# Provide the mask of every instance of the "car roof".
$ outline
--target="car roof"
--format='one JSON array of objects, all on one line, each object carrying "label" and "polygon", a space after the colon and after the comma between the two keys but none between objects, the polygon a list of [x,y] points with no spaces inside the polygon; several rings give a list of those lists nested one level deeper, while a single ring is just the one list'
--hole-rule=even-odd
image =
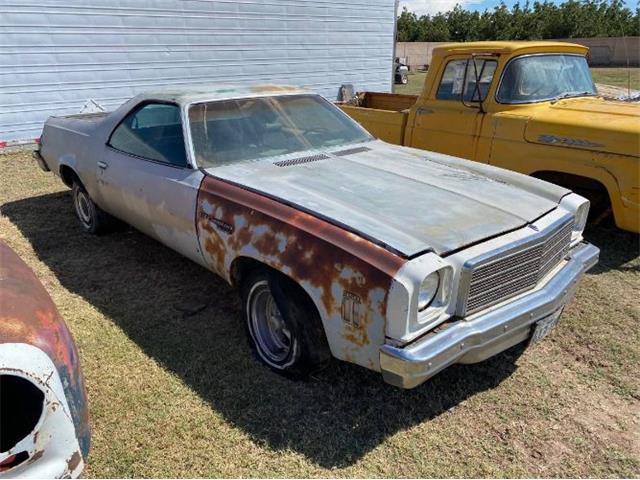
[{"label": "car roof", "polygon": [[207,85],[181,86],[168,86],[167,88],[146,92],[138,96],[138,98],[169,101],[182,104],[221,100],[235,98],[243,98],[261,96],[267,96],[287,94],[294,94],[311,93],[300,87],[281,85],[248,85],[240,86],[236,85],[206,84]]}]

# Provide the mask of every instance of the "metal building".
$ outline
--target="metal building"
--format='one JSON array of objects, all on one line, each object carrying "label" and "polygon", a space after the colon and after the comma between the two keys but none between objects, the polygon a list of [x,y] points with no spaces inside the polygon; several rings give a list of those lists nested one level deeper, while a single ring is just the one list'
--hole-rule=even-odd
[{"label": "metal building", "polygon": [[98,108],[111,109],[139,92],[168,85],[215,83],[245,84],[250,83],[280,83],[306,86],[332,100],[336,99],[341,84],[351,83],[359,90],[390,91],[395,19],[395,0],[0,0],[0,146],[19,140],[31,140],[39,136],[44,120],[51,115],[71,114]]}]

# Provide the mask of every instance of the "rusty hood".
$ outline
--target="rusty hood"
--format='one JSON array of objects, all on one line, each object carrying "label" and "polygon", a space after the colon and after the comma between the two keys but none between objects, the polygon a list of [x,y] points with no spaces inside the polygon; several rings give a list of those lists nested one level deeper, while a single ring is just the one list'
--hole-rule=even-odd
[{"label": "rusty hood", "polygon": [[283,157],[244,162],[206,169],[208,174],[274,198],[348,229],[403,256],[410,257],[428,251],[443,254],[496,235],[521,227],[554,209],[567,190],[520,174],[440,154],[387,144],[379,140],[325,152],[311,152]]},{"label": "rusty hood", "polygon": [[544,108],[536,108],[527,124],[525,138],[528,142],[554,145],[563,147],[584,149],[639,157],[640,153],[640,105],[628,102],[606,100],[600,97],[583,97],[563,100]]}]

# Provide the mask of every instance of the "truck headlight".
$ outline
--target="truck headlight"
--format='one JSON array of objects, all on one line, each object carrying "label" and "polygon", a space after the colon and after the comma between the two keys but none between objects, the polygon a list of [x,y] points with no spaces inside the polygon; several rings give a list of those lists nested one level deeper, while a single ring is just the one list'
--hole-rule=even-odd
[{"label": "truck headlight", "polygon": [[422,282],[418,294],[418,310],[421,311],[425,310],[431,303],[437,294],[440,284],[440,275],[438,271],[430,273]]}]

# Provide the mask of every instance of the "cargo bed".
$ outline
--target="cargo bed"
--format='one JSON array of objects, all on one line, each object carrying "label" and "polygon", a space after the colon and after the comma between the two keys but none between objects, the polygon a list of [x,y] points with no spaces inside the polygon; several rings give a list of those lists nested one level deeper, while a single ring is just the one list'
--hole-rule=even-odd
[{"label": "cargo bed", "polygon": [[340,108],[357,121],[373,135],[384,141],[402,145],[409,109],[416,103],[418,95],[395,94],[372,92],[364,92],[357,95],[357,104],[339,104]]}]

